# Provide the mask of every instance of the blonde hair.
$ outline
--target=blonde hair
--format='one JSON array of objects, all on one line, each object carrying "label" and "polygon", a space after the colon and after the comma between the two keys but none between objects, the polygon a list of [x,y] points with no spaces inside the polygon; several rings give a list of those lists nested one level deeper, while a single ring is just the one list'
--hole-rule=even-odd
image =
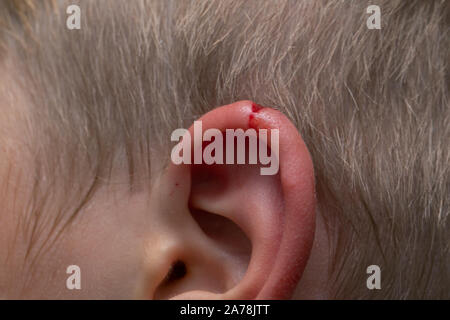
[{"label": "blonde hair", "polygon": [[[328,224],[333,263],[330,273],[332,297],[345,299],[360,298],[450,298],[449,177],[450,116],[448,71],[450,6],[446,1],[179,1],[59,1],[42,7],[34,1],[4,1],[0,2],[2,64],[6,67],[11,64],[15,73],[8,75],[27,104],[27,112],[17,116],[27,123],[20,132],[33,164],[34,190],[28,203],[29,241],[39,236],[39,223],[53,223],[55,230],[76,218],[76,212],[93,197],[99,184],[107,183],[113,167],[128,168],[132,193],[140,175],[150,174],[152,153],[168,154],[167,142],[173,129],[190,124],[195,118],[216,106],[246,98],[280,110],[291,119],[301,133],[311,153],[315,167],[319,210]],[[68,30],[65,24],[67,4],[79,4],[82,11],[82,30]],[[366,287],[366,267],[373,264],[381,266],[383,289],[369,291]],[[372,4],[380,5],[383,25],[380,30],[368,30],[366,7]],[[48,222],[43,214],[50,204],[62,213],[54,221]],[[15,112],[15,106],[8,106],[5,112]],[[65,190],[72,190],[69,200]]]}]

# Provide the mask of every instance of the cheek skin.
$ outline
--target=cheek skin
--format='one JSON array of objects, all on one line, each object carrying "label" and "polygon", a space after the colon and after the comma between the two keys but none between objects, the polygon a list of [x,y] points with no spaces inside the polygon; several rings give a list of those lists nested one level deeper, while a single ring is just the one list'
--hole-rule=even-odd
[{"label": "cheek skin", "polygon": [[[5,208],[3,200],[0,204],[1,209],[0,212],[0,299],[7,299],[9,294],[12,292],[11,288],[12,284],[10,281],[11,277],[14,277],[14,269],[12,266],[20,263],[16,257],[24,255],[24,250],[14,244],[14,236],[12,232],[17,224],[18,223],[9,210],[2,210]],[[11,253],[13,249],[14,254]]]},{"label": "cheek skin", "polygon": [[[53,246],[45,250],[33,266],[29,267],[27,263],[23,271],[15,276],[14,288],[26,287],[18,292],[11,293],[12,297],[7,298],[45,299],[135,299],[136,289],[144,275],[143,256],[145,239],[149,230],[147,222],[149,213],[146,201],[149,194],[145,192],[135,195],[130,195],[125,185],[117,190],[99,190],[84,210],[80,211],[72,223],[63,232],[61,236]],[[69,290],[66,286],[66,281],[69,276],[66,272],[69,265],[78,265],[81,270],[81,290]],[[14,268],[20,270],[15,263]]]},{"label": "cheek skin", "polygon": [[[115,199],[109,195],[104,197],[100,195],[96,204],[80,214],[85,218],[70,229],[61,253],[64,260],[71,264],[78,264],[82,270],[85,289],[78,293],[85,297],[112,299],[127,299],[134,298],[135,291],[144,272],[142,263],[145,239],[148,230],[147,225],[148,208],[145,199],[148,194],[144,193],[130,197],[117,193]],[[72,291],[66,294],[73,295],[77,294]]]},{"label": "cheek skin", "polygon": [[[23,278],[22,273],[25,268],[24,261],[27,251],[26,240],[22,231],[25,218],[23,217],[25,210],[24,201],[17,201],[17,199],[26,199],[30,196],[26,191],[26,184],[31,182],[25,180],[26,175],[12,166],[13,155],[5,147],[2,140],[0,143],[0,299],[4,299],[18,295],[18,288],[21,284],[16,279]],[[19,160],[14,165],[18,167]]]}]

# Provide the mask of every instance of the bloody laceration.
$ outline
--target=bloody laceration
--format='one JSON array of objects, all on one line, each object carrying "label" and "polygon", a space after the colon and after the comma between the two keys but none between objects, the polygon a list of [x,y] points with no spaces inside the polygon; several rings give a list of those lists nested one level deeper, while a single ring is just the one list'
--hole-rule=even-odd
[{"label": "bloody laceration", "polygon": [[258,122],[254,115],[254,113],[258,113],[260,110],[264,108],[264,107],[255,103],[252,103],[252,112],[249,116],[249,120],[248,124],[249,128],[257,129],[257,123]]},{"label": "bloody laceration", "polygon": [[256,129],[257,127],[256,119],[253,113],[252,112],[249,116],[248,127],[251,128]]},{"label": "bloody laceration", "polygon": [[256,113],[260,111],[260,110],[264,108],[264,107],[258,104],[254,103],[252,103],[252,112],[255,112]]}]

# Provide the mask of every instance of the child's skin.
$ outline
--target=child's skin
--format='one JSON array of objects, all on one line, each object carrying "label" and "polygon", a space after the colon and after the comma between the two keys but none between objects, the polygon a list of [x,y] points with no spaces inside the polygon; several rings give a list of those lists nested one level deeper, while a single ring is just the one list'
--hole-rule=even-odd
[{"label": "child's skin", "polygon": [[[14,179],[10,176],[8,181],[18,181],[18,186],[10,183],[1,217],[0,231],[1,283],[0,292],[2,298],[50,298],[67,299],[104,298],[108,299],[189,298],[248,298],[253,287],[252,279],[258,276],[258,268],[249,269],[246,279],[246,289],[239,289],[248,265],[250,250],[242,233],[221,220],[208,224],[209,218],[203,221],[208,228],[212,228],[210,237],[228,249],[217,249],[208,242],[188,209],[183,208],[185,196],[199,197],[191,201],[191,205],[198,201],[216,203],[220,212],[233,204],[233,195],[242,194],[255,182],[254,193],[264,195],[277,194],[280,186],[269,184],[261,190],[259,186],[266,184],[267,178],[254,173],[260,170],[256,167],[252,168],[229,166],[223,173],[230,175],[230,191],[223,191],[227,198],[212,194],[204,199],[201,189],[196,188],[195,175],[191,191],[188,178],[181,176],[179,166],[169,165],[137,191],[130,193],[126,175],[120,170],[114,171],[112,182],[101,186],[90,201],[66,227],[53,230],[50,223],[44,226],[30,248],[29,239],[25,238],[23,214],[24,207],[18,200],[29,196],[29,179]],[[296,298],[326,298],[327,258],[326,238],[321,220],[319,216],[313,248],[305,253],[308,265],[302,274],[301,282],[296,291],[280,292],[279,296],[289,294]],[[235,117],[231,125],[239,125],[244,110],[252,103],[244,101],[218,109],[203,122],[220,127],[224,115],[222,110],[232,111],[229,117]],[[81,290],[69,290],[66,286],[66,280],[71,276],[65,272],[69,265],[78,265],[81,270]],[[186,262],[187,274],[171,283],[164,280],[175,260]],[[238,219],[250,220],[251,232],[244,224],[241,228],[249,239],[263,224],[242,210]],[[253,200],[247,196],[247,204],[256,206],[253,210],[261,210],[260,202],[265,204],[262,208],[269,213],[271,200]],[[8,167],[19,167],[19,163],[12,164],[5,161],[3,156],[1,173],[4,178]],[[278,121],[289,121],[282,115],[268,110],[269,118]],[[152,162],[157,166],[167,163],[167,158],[160,157]],[[265,232],[269,239],[275,231],[273,226]],[[256,236],[253,240],[253,251],[260,241]],[[58,214],[48,210],[45,214],[54,217]],[[260,245],[257,250],[273,250]],[[293,139],[282,134],[281,139]],[[214,183],[209,181],[203,179],[200,183]],[[268,291],[267,296],[277,294]],[[214,190],[214,184],[207,188]]]},{"label": "child's skin", "polygon": [[[80,29],[67,29],[69,0],[45,2],[37,0],[0,0],[0,298],[116,298],[283,299],[287,298],[390,299],[449,298],[448,184],[448,36],[448,3],[419,1],[413,5],[400,0],[354,1],[234,1],[130,1],[114,0],[78,1],[81,9]],[[189,128],[196,119],[202,121],[203,129],[279,130],[280,158],[277,175],[261,176],[261,165],[175,165],[171,157],[171,135],[177,127]],[[370,270],[381,270],[381,287],[370,287]],[[379,28],[370,28],[374,7],[379,6]]]}]

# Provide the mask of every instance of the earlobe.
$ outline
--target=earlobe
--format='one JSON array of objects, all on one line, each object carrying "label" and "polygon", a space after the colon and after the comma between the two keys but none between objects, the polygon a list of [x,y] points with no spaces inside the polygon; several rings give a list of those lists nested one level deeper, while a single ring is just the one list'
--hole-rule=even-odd
[{"label": "earlobe", "polygon": [[[161,218],[166,237],[159,244],[170,241],[178,248],[169,255],[160,255],[158,259],[170,261],[158,264],[164,268],[175,260],[184,262],[187,272],[169,292],[166,287],[155,289],[166,293],[155,295],[160,297],[206,299],[214,298],[235,299],[281,299],[290,297],[303,271],[309,256],[314,236],[315,218],[314,175],[312,163],[307,149],[295,126],[281,113],[273,109],[260,107],[249,101],[241,101],[230,105],[219,107],[201,117],[202,133],[213,128],[209,135],[217,137],[218,132],[225,132],[230,129],[278,131],[277,142],[272,136],[265,141],[278,161],[279,169],[275,174],[263,175],[259,164],[228,164],[223,153],[224,162],[180,164],[171,163],[161,178],[159,197],[152,200],[159,203],[154,215],[172,213],[170,218]],[[196,141],[202,138],[194,134],[194,126],[189,129],[193,158],[199,145],[202,150],[209,145]],[[207,151],[217,159],[218,153]],[[231,151],[228,144],[223,152]],[[155,274],[163,274],[167,271],[159,271]],[[251,242],[251,253],[248,242],[246,238]]]}]

